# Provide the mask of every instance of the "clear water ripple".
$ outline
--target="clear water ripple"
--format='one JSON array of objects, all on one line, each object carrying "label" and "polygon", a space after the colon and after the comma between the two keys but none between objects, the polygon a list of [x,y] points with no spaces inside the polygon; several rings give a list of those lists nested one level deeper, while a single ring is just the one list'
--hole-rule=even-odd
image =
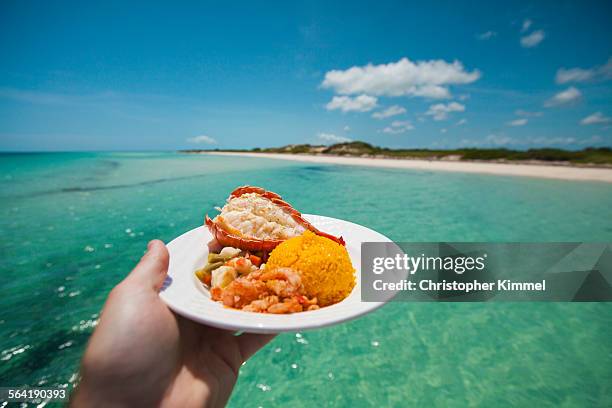
[{"label": "clear water ripple", "polygon": [[[322,165],[317,166],[279,161],[157,153],[74,153],[70,154],[0,155],[0,237],[0,379],[10,379],[11,385],[70,386],[75,382],[79,359],[108,291],[134,266],[151,238],[167,240],[201,224],[205,213],[213,211],[236,185],[256,184],[278,192],[303,212],[339,217],[371,227],[398,241],[610,241],[612,237],[612,188],[605,184]],[[361,319],[324,330],[281,335],[244,366],[230,406],[322,405],[327,406],[532,406],[612,406],[612,397],[607,389],[612,381],[612,309],[606,304],[393,304]],[[42,195],[43,191],[59,191],[81,185],[88,190]]]}]

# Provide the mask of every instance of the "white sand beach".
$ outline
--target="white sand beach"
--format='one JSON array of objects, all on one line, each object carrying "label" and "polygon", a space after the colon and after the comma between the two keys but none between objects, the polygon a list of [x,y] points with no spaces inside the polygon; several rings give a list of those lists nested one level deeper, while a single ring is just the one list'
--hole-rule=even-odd
[{"label": "white sand beach", "polygon": [[315,163],[327,163],[331,164],[391,168],[423,170],[428,171],[443,171],[500,175],[579,181],[595,181],[612,183],[612,169],[568,166],[560,165],[521,164],[483,162],[449,161],[438,161],[403,159],[371,158],[309,155],[241,152],[203,152],[203,154],[224,155],[265,158]]}]

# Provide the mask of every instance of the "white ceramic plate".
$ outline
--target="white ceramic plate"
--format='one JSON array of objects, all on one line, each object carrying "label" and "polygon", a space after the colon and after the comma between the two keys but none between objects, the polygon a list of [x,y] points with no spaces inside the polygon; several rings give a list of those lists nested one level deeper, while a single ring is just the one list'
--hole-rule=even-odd
[{"label": "white ceramic plate", "polygon": [[167,246],[170,253],[170,262],[167,279],[160,293],[161,297],[173,311],[192,320],[208,325],[229,330],[257,333],[276,333],[288,331],[299,331],[333,325],[361,316],[382,306],[383,302],[361,302],[361,242],[391,242],[387,237],[363,226],[334,218],[304,214],[303,216],[318,229],[345,239],[348,252],[356,272],[356,284],[350,295],[339,303],[313,311],[282,315],[255,313],[231,309],[211,300],[208,290],[195,276],[195,270],[205,266],[208,254],[207,243],[213,238],[205,226],[198,227],[172,240]]}]

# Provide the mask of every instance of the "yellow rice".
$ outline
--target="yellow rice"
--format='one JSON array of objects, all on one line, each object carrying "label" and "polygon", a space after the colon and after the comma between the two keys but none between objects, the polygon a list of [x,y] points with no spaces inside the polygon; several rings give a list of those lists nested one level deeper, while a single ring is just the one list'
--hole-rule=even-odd
[{"label": "yellow rice", "polygon": [[301,276],[306,293],[308,297],[317,297],[319,305],[325,306],[339,302],[349,295],[355,284],[354,270],[347,251],[345,247],[327,238],[319,236],[307,230],[303,235],[292,238],[280,244],[273,250],[265,268],[276,267],[289,267],[297,271]]}]

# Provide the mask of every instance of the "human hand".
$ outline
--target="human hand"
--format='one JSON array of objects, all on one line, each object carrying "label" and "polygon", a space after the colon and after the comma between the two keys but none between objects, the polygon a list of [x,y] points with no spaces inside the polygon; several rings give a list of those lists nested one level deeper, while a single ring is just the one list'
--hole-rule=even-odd
[{"label": "human hand", "polygon": [[240,366],[274,337],[270,335],[244,334],[236,336],[230,332],[197,324],[174,314],[157,295],[164,281],[168,269],[169,255],[164,243],[156,240],[149,243],[147,252],[131,273],[111,291],[104,306],[99,323],[91,337],[81,363],[81,381],[72,397],[71,406],[127,406],[216,407],[225,405],[236,382]]}]

